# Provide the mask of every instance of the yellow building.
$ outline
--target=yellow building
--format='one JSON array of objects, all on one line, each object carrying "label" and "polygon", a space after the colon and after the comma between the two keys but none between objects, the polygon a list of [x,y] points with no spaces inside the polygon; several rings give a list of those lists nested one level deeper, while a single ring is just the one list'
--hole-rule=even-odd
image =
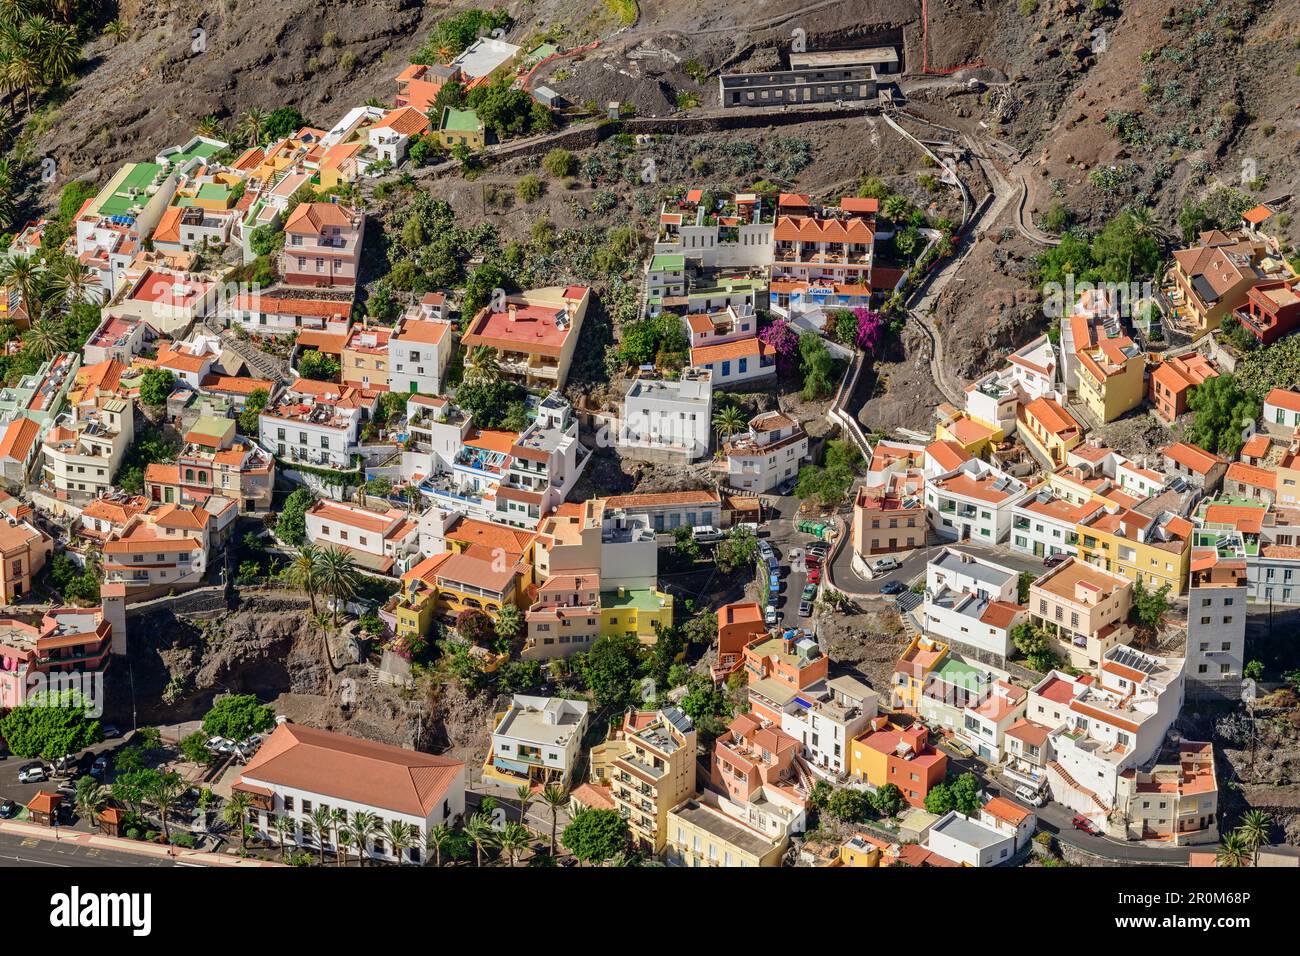
[{"label": "yellow building", "polygon": [[930,674],[944,659],[948,651],[948,645],[918,634],[912,641],[896,664],[891,691],[892,705],[896,710],[919,712],[921,696]]},{"label": "yellow building", "polygon": [[1040,397],[1024,406],[1020,423],[1020,433],[1027,443],[1033,445],[1043,458],[1050,460],[1053,466],[1059,468],[1067,463],[1067,452],[1081,443],[1083,435],[1082,427],[1069,412],[1058,403],[1050,398]]},{"label": "yellow building", "polygon": [[490,553],[476,547],[465,551],[448,551],[423,560],[402,577],[402,590],[382,609],[381,614],[399,635],[426,635],[433,621],[438,618],[446,625],[453,625],[458,615],[467,610],[480,610],[494,620],[505,605],[518,607],[523,597],[522,579],[527,570],[523,565],[497,561]]},{"label": "yellow building", "polygon": [[473,150],[485,148],[485,128],[483,123],[473,110],[461,110],[450,107],[444,107],[437,135],[439,141],[448,151],[459,145],[464,145]]},{"label": "yellow building", "polygon": [[764,834],[729,817],[701,800],[690,799],[670,812],[666,819],[667,829],[666,859],[669,865],[689,867],[779,867],[788,842],[785,838],[773,841]]},{"label": "yellow building", "polygon": [[1146,392],[1144,375],[1145,359],[1141,349],[1125,335],[1107,335],[1104,325],[1083,315],[1074,315],[1070,320],[1073,339],[1076,374],[1076,389],[1079,399],[1099,421],[1110,422],[1142,404]]},{"label": "yellow building", "polygon": [[614,757],[610,746],[601,760],[610,758],[607,772],[612,796],[617,810],[627,822],[634,844],[658,854],[664,851],[668,838],[669,812],[694,795],[696,788],[697,737],[692,721],[681,710],[674,707],[658,711],[628,711],[621,727],[612,732],[610,743],[616,745],[619,752]]},{"label": "yellow building", "polygon": [[643,644],[655,644],[658,636],[656,625],[665,629],[671,627],[673,618],[673,599],[671,595],[652,588],[631,589],[621,587],[614,591],[605,591],[600,594],[601,616],[601,636],[626,634],[636,636]]},{"label": "yellow building", "polygon": [[839,847],[838,865],[845,867],[879,867],[887,845],[878,839],[862,833],[857,833]]},{"label": "yellow building", "polygon": [[968,416],[963,412],[952,410],[936,427],[935,438],[939,441],[950,441],[958,445],[968,454],[973,457],[983,457],[985,451],[995,442],[1004,437],[1002,429],[988,425]]},{"label": "yellow building", "polygon": [[1152,591],[1168,583],[1173,596],[1184,592],[1188,577],[1193,526],[1187,519],[1167,512],[1156,519],[1127,508],[1111,513],[1104,512],[1077,526],[1079,557],[1088,563],[1122,576]]}]

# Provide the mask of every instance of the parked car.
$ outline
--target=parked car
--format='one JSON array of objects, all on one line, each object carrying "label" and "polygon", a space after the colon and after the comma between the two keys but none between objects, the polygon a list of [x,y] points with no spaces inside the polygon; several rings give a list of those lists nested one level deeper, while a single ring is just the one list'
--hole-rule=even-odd
[{"label": "parked car", "polygon": [[0,818],[9,819],[17,815],[19,808],[17,804],[11,800],[6,799],[0,802]]},{"label": "parked car", "polygon": [[21,768],[18,775],[18,779],[20,783],[25,783],[44,782],[48,780],[48,776],[45,767],[39,764],[35,764]]},{"label": "parked car", "polygon": [[57,759],[54,764],[55,773],[64,773],[69,772],[75,768],[78,759],[73,754],[65,754],[64,756]]},{"label": "parked car", "polygon": [[722,540],[724,536],[717,528],[710,526],[698,526],[692,528],[692,535],[695,541],[702,543],[716,542]]},{"label": "parked car", "polygon": [[815,553],[810,552],[805,557],[805,567],[808,569],[818,568],[821,566],[822,560],[821,556]]},{"label": "parked car", "polygon": [[1017,797],[1026,803],[1034,807],[1042,807],[1046,802],[1046,798],[1041,790],[1022,784],[1016,788],[1015,793]]},{"label": "parked car", "polygon": [[769,542],[761,538],[758,542],[758,551],[763,558],[770,561],[774,556],[774,551]]},{"label": "parked car", "polygon": [[873,577],[889,573],[900,568],[901,564],[897,559],[890,557],[876,559],[870,566]]},{"label": "parked car", "polygon": [[1097,827],[1086,817],[1082,815],[1075,815],[1072,821],[1073,826],[1077,829],[1091,835],[1100,835]]},{"label": "parked car", "polygon": [[807,602],[815,599],[817,592],[817,585],[810,583],[805,585],[801,596],[801,600]]},{"label": "parked car", "polygon": [[102,733],[105,739],[112,739],[120,736],[120,730],[114,725],[107,725],[102,727]]},{"label": "parked car", "polygon": [[799,605],[798,610],[798,615],[801,617],[807,617],[811,615],[812,611],[812,603],[808,600],[802,600]]},{"label": "parked car", "polygon": [[821,579],[821,572],[819,568],[815,567],[808,571],[807,579],[810,583],[815,584],[819,583]]},{"label": "parked car", "polygon": [[107,758],[101,755],[95,759],[88,773],[97,780],[101,780],[105,775],[107,771],[109,762]]},{"label": "parked car", "polygon": [[777,614],[775,606],[768,603],[765,614],[765,624],[770,627],[777,625]]},{"label": "parked car", "polygon": [[1044,568],[1052,568],[1062,563],[1068,559],[1069,555],[1063,552],[1056,552],[1046,556],[1043,561]]},{"label": "parked car", "polygon": [[949,750],[965,758],[973,758],[975,755],[973,750],[962,742],[950,738],[943,741],[943,745]]},{"label": "parked car", "polygon": [[887,581],[881,588],[879,592],[883,595],[895,595],[903,593],[908,590],[905,584],[896,580]]}]

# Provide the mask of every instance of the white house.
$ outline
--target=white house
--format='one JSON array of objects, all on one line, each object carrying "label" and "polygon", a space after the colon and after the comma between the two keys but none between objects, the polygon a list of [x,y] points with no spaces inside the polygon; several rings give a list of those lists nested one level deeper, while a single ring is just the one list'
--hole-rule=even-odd
[{"label": "white house", "polygon": [[1188,594],[1186,657],[1187,678],[1190,686],[1200,692],[1216,690],[1232,694],[1238,690],[1243,676],[1248,584],[1245,554],[1226,556],[1218,549],[1199,549],[1193,549]]},{"label": "white house", "polygon": [[988,695],[981,702],[968,704],[963,711],[963,722],[957,733],[957,737],[974,751],[981,759],[995,764],[1001,762],[1007,732],[1025,712],[1028,694],[1026,690],[1005,680],[1000,679],[993,682]]},{"label": "white house", "polygon": [[618,438],[618,450],[627,457],[662,456],[690,462],[707,454],[710,443],[712,412],[712,376],[708,370],[687,366],[678,380],[637,379],[632,383],[624,399]]},{"label": "white house", "polygon": [[588,702],[582,701],[516,694],[494,729],[491,742],[490,770],[484,773],[495,779],[504,776],[512,782],[544,785],[553,781],[567,786],[579,755],[588,720]]},{"label": "white house", "polygon": [[966,866],[975,867],[991,867],[1005,864],[1014,857],[1016,848],[1015,835],[1008,835],[976,819],[964,816],[953,810],[932,825],[926,835],[924,846],[935,854]]},{"label": "white house", "polygon": [[1287,437],[1300,433],[1300,391],[1280,388],[1273,388],[1266,397],[1263,405],[1262,424],[1267,431]]},{"label": "white house", "polygon": [[534,529],[542,516],[552,511],[565,500],[590,458],[591,452],[578,440],[578,421],[569,404],[556,390],[547,395],[537,406],[535,418],[510,446],[508,467],[496,490],[494,521]]},{"label": "white house", "polygon": [[443,310],[423,303],[414,307],[399,319],[388,340],[388,378],[390,390],[406,391],[433,396],[442,394],[445,372],[454,348],[454,337],[451,323],[440,316]]},{"label": "white house", "polygon": [[1089,520],[1105,506],[1091,499],[1083,504],[1073,503],[1056,492],[1045,482],[1030,490],[1030,495],[1012,507],[1012,528],[1010,536],[1010,546],[1013,551],[1037,557],[1045,557],[1055,554],[1077,555],[1077,525]]},{"label": "white house", "polygon": [[1046,336],[1041,336],[1008,356],[1007,365],[998,370],[985,374],[966,387],[965,411],[969,417],[1006,435],[1016,431],[1019,409],[1040,397],[1060,402],[1063,398],[1060,389],[1060,378],[1055,350]]},{"label": "white house", "polygon": [[827,680],[821,680],[801,690],[782,710],[781,729],[801,744],[801,754],[813,771],[832,779],[838,779],[846,773],[849,763],[849,744],[878,713],[879,694],[861,682],[847,675]]},{"label": "white house", "polygon": [[[451,823],[464,814],[465,767],[462,761],[284,722],[265,741],[233,784],[232,790],[247,794],[251,799],[247,822],[273,843],[279,839],[276,819],[286,819],[292,824],[285,837],[301,847],[337,850],[337,831],[332,828],[322,835],[311,824],[312,814],[320,808],[341,812],[341,826],[353,821],[360,812],[374,815],[380,822],[364,849],[365,855],[396,862],[423,863],[426,838],[433,827]],[[410,844],[396,852],[387,831],[394,820],[410,827]]]},{"label": "white house", "polygon": [[747,432],[734,436],[724,444],[722,460],[714,467],[725,472],[727,484],[734,488],[757,494],[765,492],[796,476],[802,462],[808,458],[808,435],[800,423],[781,411],[764,412],[750,420]]},{"label": "white house", "polygon": [[315,466],[349,469],[356,451],[363,409],[373,409],[375,399],[365,400],[357,390],[348,386],[300,379],[288,388],[277,405],[266,408],[259,416],[259,444],[278,458],[290,462],[299,461]]},{"label": "white house", "polygon": [[[957,465],[953,470],[935,475],[927,474],[925,494],[928,522],[937,535],[948,540],[968,540],[983,544],[996,544],[1006,539],[1011,532],[1013,508],[1028,496],[1029,490],[1025,483],[978,459],[969,459]],[[927,462],[931,456],[931,445],[927,450]]]},{"label": "white house", "polygon": [[946,643],[992,655],[1004,661],[1011,650],[1010,631],[1028,612],[1018,604],[1018,573],[984,558],[950,548],[944,548],[927,566],[925,595],[921,610],[922,627],[925,633]]},{"label": "white house", "polygon": [[74,410],[72,416],[63,416],[48,430],[42,441],[44,481],[63,496],[79,499],[94,498],[109,491],[117,471],[133,440],[133,401],[105,395]]},{"label": "white house", "polygon": [[418,554],[418,524],[415,516],[402,509],[389,507],[379,510],[327,499],[317,499],[306,512],[306,536],[312,544],[322,548],[335,548],[349,552],[361,566],[386,574],[402,572],[409,569]]}]

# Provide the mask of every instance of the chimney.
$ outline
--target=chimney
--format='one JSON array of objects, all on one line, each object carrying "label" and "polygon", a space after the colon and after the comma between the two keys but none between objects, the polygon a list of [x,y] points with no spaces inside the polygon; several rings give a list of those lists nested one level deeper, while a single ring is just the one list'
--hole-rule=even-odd
[{"label": "chimney", "polygon": [[517,306],[513,303],[509,303],[507,308],[508,322],[513,325],[517,319]]}]

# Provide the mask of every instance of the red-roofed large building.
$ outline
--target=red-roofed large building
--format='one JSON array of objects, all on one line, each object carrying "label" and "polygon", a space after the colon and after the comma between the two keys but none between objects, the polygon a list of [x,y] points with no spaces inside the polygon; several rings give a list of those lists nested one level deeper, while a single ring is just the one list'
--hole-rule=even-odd
[{"label": "red-roofed large building", "polygon": [[[113,650],[113,629],[100,608],[50,607],[38,619],[0,618],[0,708],[8,709],[22,705],[32,693],[47,690],[56,692],[64,688],[83,690],[89,696],[91,691],[73,676],[103,671]],[[59,685],[60,675],[65,675],[66,684]]]},{"label": "red-roofed large building", "polygon": [[730,487],[754,494],[767,492],[796,477],[802,463],[808,456],[808,436],[801,423],[784,412],[771,411],[757,415],[749,421],[747,431],[733,436],[722,446],[720,459],[714,464],[714,469],[723,472]]},{"label": "red-roofed large building", "polygon": [[[321,808],[344,811],[350,819],[363,812],[377,816],[380,824],[363,850],[366,855],[396,862],[423,863],[426,838],[433,827],[452,823],[464,813],[465,764],[461,761],[286,722],[275,729],[240,773],[232,788],[251,797],[247,821],[270,841],[276,839],[276,820],[289,820],[288,840],[316,849],[322,837],[311,825],[312,813]],[[399,860],[383,829],[395,820],[415,829],[412,841]],[[331,833],[323,837],[327,849],[347,853],[331,845]]]},{"label": "red-roofed large building", "polygon": [[1269,277],[1261,267],[1261,260],[1267,252],[1267,244],[1239,234],[1230,235],[1216,229],[1203,232],[1196,246],[1175,251],[1168,277],[1174,287],[1170,297],[1177,311],[1175,322],[1189,333],[1198,336],[1219,328],[1222,319],[1245,304],[1250,289],[1266,281]]},{"label": "red-roofed large building", "polygon": [[221,317],[255,335],[295,334],[304,331],[316,331],[339,335],[346,334],[350,323],[351,297],[341,299],[336,297],[320,298],[288,289],[283,288],[262,293],[243,293],[236,296]]},{"label": "red-roofed large building", "polygon": [[137,601],[196,586],[202,582],[207,569],[207,558],[212,545],[233,523],[238,514],[238,506],[226,499],[212,498],[206,506],[169,504],[130,517],[119,531],[111,531],[102,548],[104,581],[108,583],[125,585],[128,600]]},{"label": "red-roofed large building", "polygon": [[1289,278],[1281,280],[1261,283],[1250,288],[1245,303],[1233,313],[1241,327],[1255,336],[1261,345],[1268,345],[1300,329],[1300,280]]},{"label": "red-roofed large building", "polygon": [[309,542],[321,548],[335,548],[349,552],[358,564],[373,571],[388,574],[407,570],[418,553],[418,526],[414,516],[404,509],[388,507],[379,510],[327,499],[318,499],[306,512],[306,532]]},{"label": "red-roofed large building", "polygon": [[790,316],[810,312],[870,306],[876,225],[876,208],[850,202],[849,206],[813,208],[805,202],[799,206],[783,197],[778,206],[773,238],[773,256],[770,272],[770,306],[777,314]]},{"label": "red-roofed large building", "polygon": [[1210,361],[1198,353],[1192,353],[1188,355],[1171,357],[1157,364],[1151,373],[1148,391],[1148,399],[1159,418],[1171,423],[1186,411],[1191,390],[1218,375],[1218,371]]},{"label": "red-roofed large building", "polygon": [[987,545],[994,545],[1006,539],[1011,532],[1013,508],[1030,494],[1024,482],[979,459],[966,459],[950,469],[942,467],[959,459],[958,452],[946,443],[936,443],[927,448],[927,463],[932,457],[932,451],[952,459],[938,465],[936,472],[927,472],[925,495],[928,522],[938,537],[951,541],[972,541]]},{"label": "red-roofed large building", "polygon": [[930,743],[928,729],[918,721],[905,728],[893,726],[883,715],[872,720],[868,731],[851,741],[849,748],[851,778],[863,781],[877,789],[888,784],[897,785],[908,805],[923,809],[928,791],[945,779],[948,763],[948,757]]},{"label": "red-roofed large building", "polygon": [[[1097,666],[1106,652],[1129,637],[1128,613],[1132,604],[1133,585],[1123,577],[1103,570],[1072,557],[1042,576],[1030,586],[1028,610],[1035,622],[1056,636],[1057,649],[1073,666],[1083,669]],[[1030,719],[1039,719],[1031,712]]]},{"label": "red-roofed large building", "polygon": [[531,387],[562,388],[565,384],[590,299],[590,289],[582,285],[531,290],[485,306],[467,324],[462,343],[468,351],[484,345],[496,351],[501,375]]},{"label": "red-roofed large building", "polygon": [[1290,437],[1300,434],[1300,390],[1295,389],[1272,388],[1266,397],[1263,405],[1262,424],[1269,433],[1286,437]]},{"label": "red-roofed large building", "polygon": [[446,370],[455,346],[455,337],[452,323],[444,318],[444,296],[429,294],[399,319],[388,340],[388,384],[392,391],[406,391],[432,396],[442,395]]},{"label": "red-roofed large building", "polygon": [[356,284],[365,226],[365,214],[359,210],[329,202],[302,202],[290,214],[284,223],[285,245],[280,255],[280,270],[286,284],[293,286],[353,288]]},{"label": "red-roofed large building", "polygon": [[273,457],[261,447],[236,435],[235,420],[203,417],[196,422],[196,428],[185,436],[185,443],[175,463],[153,463],[146,465],[145,477],[145,495],[154,503],[204,504],[212,495],[233,500],[246,514],[271,508],[275,469]]}]

